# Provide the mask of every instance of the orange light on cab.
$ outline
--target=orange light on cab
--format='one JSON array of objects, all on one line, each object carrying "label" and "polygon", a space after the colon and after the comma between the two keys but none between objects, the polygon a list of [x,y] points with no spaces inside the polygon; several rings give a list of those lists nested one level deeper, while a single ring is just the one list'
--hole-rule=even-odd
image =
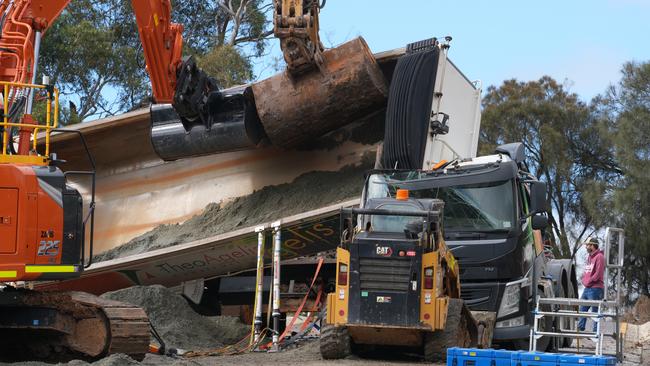
[{"label": "orange light on cab", "polygon": [[405,189],[398,189],[396,193],[396,199],[399,200],[408,200],[409,196],[409,191]]}]

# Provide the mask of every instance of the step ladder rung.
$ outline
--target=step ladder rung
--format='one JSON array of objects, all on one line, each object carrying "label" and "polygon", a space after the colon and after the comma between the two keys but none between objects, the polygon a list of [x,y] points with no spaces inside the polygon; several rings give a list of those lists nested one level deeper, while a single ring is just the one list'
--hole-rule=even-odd
[{"label": "step ladder rung", "polygon": [[605,300],[588,300],[569,298],[538,298],[538,304],[558,305],[573,306],[609,306],[614,306],[617,305],[613,302],[609,302]]},{"label": "step ladder rung", "polygon": [[596,333],[569,333],[557,332],[553,332],[533,331],[534,335],[551,336],[579,338],[598,338],[598,334]]},{"label": "step ladder rung", "polygon": [[570,317],[578,317],[583,318],[581,317],[594,318],[599,318],[616,317],[615,314],[604,313],[588,312],[573,312],[569,313],[563,312],[558,312],[538,311],[534,311],[533,314],[549,316]]}]

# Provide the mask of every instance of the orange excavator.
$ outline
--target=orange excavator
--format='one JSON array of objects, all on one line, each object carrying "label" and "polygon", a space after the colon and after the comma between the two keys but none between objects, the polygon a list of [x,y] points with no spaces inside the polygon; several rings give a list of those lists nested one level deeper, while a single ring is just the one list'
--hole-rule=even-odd
[{"label": "orange excavator", "polygon": [[[71,0],[0,0],[0,98],[2,115],[0,121],[1,145],[0,172],[0,339],[2,350],[23,351],[33,356],[49,357],[54,351],[97,357],[112,353],[125,353],[140,359],[148,351],[150,326],[145,312],[137,307],[77,292],[39,292],[15,285],[39,281],[61,280],[78,276],[91,262],[95,203],[94,194],[94,161],[88,152],[90,171],[62,171],[58,166],[62,161],[49,151],[50,133],[78,133],[81,144],[86,145],[83,135],[77,131],[60,129],[58,125],[58,90],[46,79],[39,85],[36,80],[41,42],[48,29]],[[184,135],[196,125],[208,131],[212,128],[220,105],[228,104],[228,96],[220,92],[215,81],[199,69],[191,58],[182,58],[182,26],[171,22],[171,0],[132,0],[132,7],[138,27],[155,102],[159,108],[152,108],[152,117],[172,114],[185,128]],[[298,0],[275,1],[274,21],[276,34],[281,40],[290,75],[294,77],[322,66],[322,50],[317,31],[318,3]],[[90,202],[83,203],[80,193],[66,182],[71,176],[85,176],[93,181]],[[45,121],[36,121],[32,114],[37,102],[45,105]],[[167,137],[156,140],[163,147]]]}]

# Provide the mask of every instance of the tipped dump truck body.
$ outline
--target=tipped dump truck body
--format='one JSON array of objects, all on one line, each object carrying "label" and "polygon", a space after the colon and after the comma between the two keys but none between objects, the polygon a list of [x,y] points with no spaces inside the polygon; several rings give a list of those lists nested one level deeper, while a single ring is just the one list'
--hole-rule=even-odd
[{"label": "tipped dump truck body", "polygon": [[[292,182],[295,178],[312,171],[338,171],[347,166],[358,166],[369,157],[373,161],[383,138],[386,103],[370,110],[366,108],[356,121],[313,141],[311,145],[289,150],[272,147],[254,148],[219,154],[165,162],[158,157],[149,139],[149,113],[145,109],[128,113],[121,116],[74,126],[85,134],[98,167],[97,186],[97,208],[95,230],[95,254],[111,250],[160,225],[183,222],[201,213],[209,202],[228,202],[268,186]],[[198,278],[207,278],[254,268],[254,256],[239,244],[251,241],[254,226],[261,222],[244,222],[239,227],[251,227],[230,232],[197,241],[189,240],[172,247],[95,264],[78,280],[51,286],[77,289],[97,293],[138,284],[164,284],[168,286]],[[450,159],[460,154],[474,157],[478,135],[480,92],[451,61],[446,60],[444,92],[460,98],[443,102],[444,109],[451,113],[465,113],[461,118],[450,120],[459,127],[439,139],[445,142],[443,147],[431,156]],[[81,169],[84,165],[81,147],[66,135],[53,135],[53,150],[69,162],[63,169]],[[297,252],[295,248],[285,247],[287,257],[311,254],[336,247],[338,238],[323,238],[322,233],[315,236],[303,235],[306,246]],[[323,218],[317,209],[300,213],[300,221],[315,224],[338,223],[338,215],[332,207],[355,204],[355,200],[342,203],[331,202],[321,207],[331,214]],[[390,80],[398,58],[405,53],[403,48],[374,55],[386,80]],[[243,259],[228,261],[226,266],[218,260],[202,259],[209,252],[222,259],[233,253]],[[82,194],[87,193],[87,183],[79,179],[77,184]],[[357,198],[361,191],[357,189],[348,199]],[[106,281],[96,281],[99,274]],[[277,218],[290,216],[279,213]],[[363,173],[358,173],[361,183]]]}]

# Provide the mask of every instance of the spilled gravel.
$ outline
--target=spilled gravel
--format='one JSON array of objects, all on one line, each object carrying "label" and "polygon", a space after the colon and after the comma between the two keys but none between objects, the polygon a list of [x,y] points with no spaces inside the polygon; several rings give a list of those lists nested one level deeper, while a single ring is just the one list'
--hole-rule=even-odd
[{"label": "spilled gravel", "polygon": [[363,185],[365,171],[372,168],[374,161],[374,155],[365,157],[360,165],[345,167],[338,171],[318,171],[306,173],[298,177],[292,182],[263,188],[249,195],[237,198],[226,203],[209,203],[202,212],[183,223],[162,225],[124,244],[96,256],[93,262],[98,262],[151,251],[197,240],[266,222],[341,202],[359,196]]},{"label": "spilled gravel", "polygon": [[237,318],[225,316],[206,317],[195,312],[181,295],[160,285],[152,286],[136,286],[103,294],[103,298],[129,303],[143,308],[147,314],[152,325],[160,335],[168,349],[173,348],[187,350],[205,350],[235,343],[245,337],[249,331],[249,327],[241,323]]}]

